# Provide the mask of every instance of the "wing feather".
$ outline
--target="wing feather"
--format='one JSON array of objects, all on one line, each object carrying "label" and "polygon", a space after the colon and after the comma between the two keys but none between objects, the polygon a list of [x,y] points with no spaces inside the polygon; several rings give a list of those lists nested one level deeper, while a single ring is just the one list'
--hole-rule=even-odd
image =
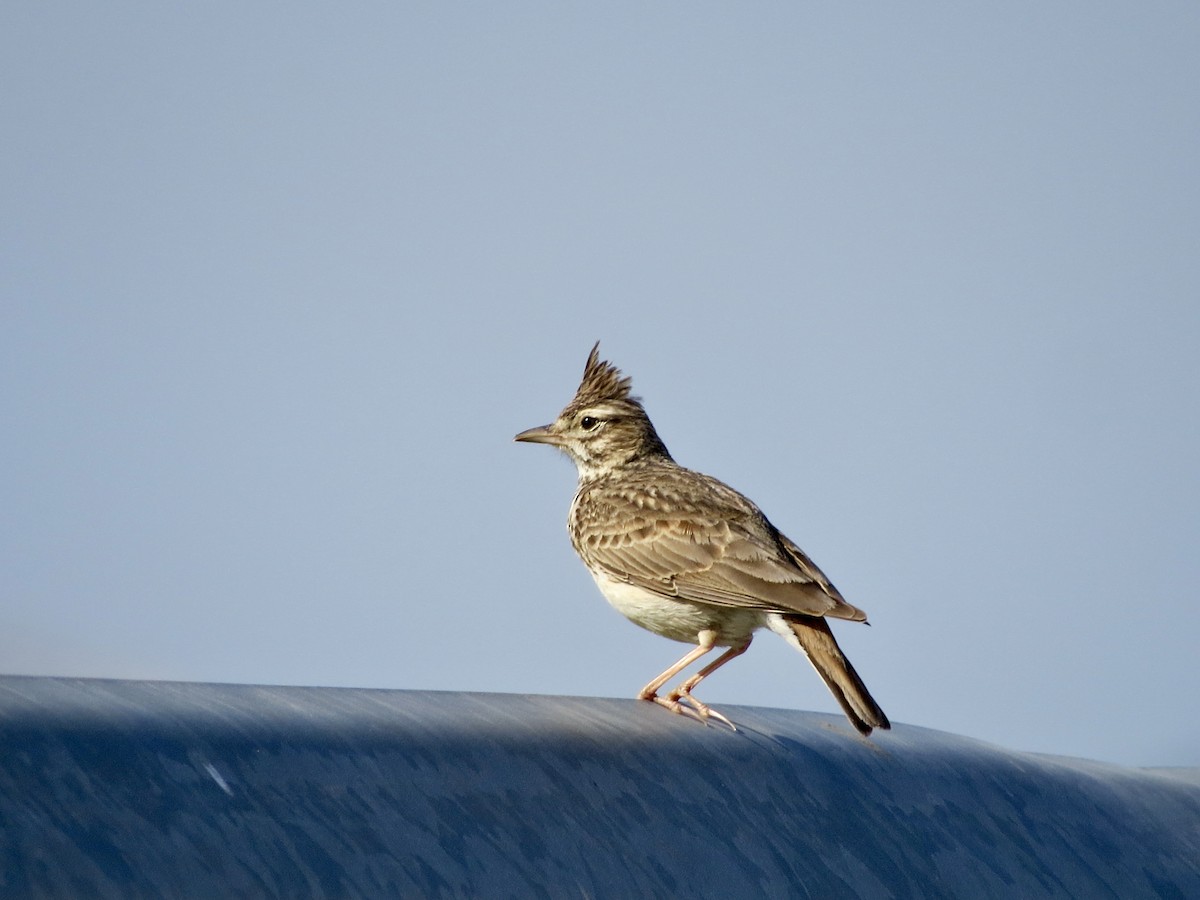
[{"label": "wing feather", "polygon": [[722,606],[865,620],[865,613],[845,601],[833,585],[799,547],[775,529],[753,503],[717,480],[680,468],[665,487],[662,478],[643,484],[625,478],[618,487],[596,484],[581,488],[572,507],[571,532],[574,545],[589,567],[661,595]]}]

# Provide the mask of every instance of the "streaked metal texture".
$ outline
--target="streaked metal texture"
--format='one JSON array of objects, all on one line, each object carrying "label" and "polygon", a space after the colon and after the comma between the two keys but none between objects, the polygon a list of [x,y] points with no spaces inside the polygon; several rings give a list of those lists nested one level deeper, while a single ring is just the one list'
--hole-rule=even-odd
[{"label": "streaked metal texture", "polygon": [[1075,760],[1011,752],[965,738],[905,725],[866,741],[838,717],[790,711],[725,707],[742,731],[703,726],[642,702],[558,697],[0,677],[0,896],[122,897],[395,896],[546,897],[696,896],[863,897],[1200,897],[1200,787],[1191,771],[1184,777]]}]

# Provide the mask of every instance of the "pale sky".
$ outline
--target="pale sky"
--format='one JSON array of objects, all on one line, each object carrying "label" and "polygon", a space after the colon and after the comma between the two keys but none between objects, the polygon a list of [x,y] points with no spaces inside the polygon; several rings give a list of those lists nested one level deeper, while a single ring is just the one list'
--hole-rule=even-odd
[{"label": "pale sky", "polygon": [[[874,625],[834,624],[843,647],[893,722],[955,732],[1009,747],[1140,765],[1200,765],[1198,607],[1200,304],[1200,6],[1008,3],[999,7],[523,3],[256,7],[241,5],[7,5],[1,10],[0,275],[0,671],[12,673],[629,697],[687,649],[634,627],[604,603],[564,533],[574,468],[548,448],[512,444],[515,432],[550,420],[571,397],[592,342],[628,373],[675,459],[741,489],[805,549]],[[767,633],[697,693],[710,704],[837,710],[808,663],[774,634]]]}]

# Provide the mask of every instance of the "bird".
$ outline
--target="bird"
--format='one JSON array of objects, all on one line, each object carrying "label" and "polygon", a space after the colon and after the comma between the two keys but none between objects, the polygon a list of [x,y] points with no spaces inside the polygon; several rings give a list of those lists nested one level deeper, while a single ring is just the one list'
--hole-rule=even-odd
[{"label": "bird", "polygon": [[[717,479],[677,464],[653,426],[640,398],[631,395],[631,379],[599,355],[599,341],[591,349],[575,396],[552,423],[519,432],[514,441],[549,445],[563,451],[577,467],[578,486],[567,517],[570,541],[608,602],[637,625],[663,637],[696,646],[644,686],[637,697],[707,724],[712,718],[737,731],[732,721],[692,695],[698,685],[727,663],[746,652],[756,631],[765,627],[805,654],[852,724],[863,735],[892,726],[837,643],[826,618],[866,622],[866,613],[847,602],[826,576],[796,544],[778,530],[751,500]],[[723,652],[663,696],[663,685],[718,647]]]}]

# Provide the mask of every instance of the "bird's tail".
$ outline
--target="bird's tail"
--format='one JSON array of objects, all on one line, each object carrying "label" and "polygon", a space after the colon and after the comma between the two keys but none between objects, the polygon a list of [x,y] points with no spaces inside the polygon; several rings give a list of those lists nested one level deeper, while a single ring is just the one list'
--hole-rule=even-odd
[{"label": "bird's tail", "polygon": [[852,724],[864,735],[869,735],[874,728],[890,729],[890,721],[872,697],[861,679],[838,645],[827,622],[823,618],[794,614],[781,617],[796,637],[800,647],[840,704]]}]

